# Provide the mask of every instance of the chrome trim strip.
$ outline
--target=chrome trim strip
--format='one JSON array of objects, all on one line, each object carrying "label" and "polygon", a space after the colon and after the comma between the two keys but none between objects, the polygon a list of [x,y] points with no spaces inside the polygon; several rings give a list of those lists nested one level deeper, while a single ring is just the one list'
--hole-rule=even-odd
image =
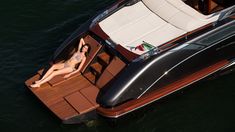
[{"label": "chrome trim strip", "polygon": [[230,67],[231,66],[235,65],[235,60],[233,60],[233,61],[221,69],[223,70]]},{"label": "chrome trim strip", "polygon": [[143,107],[149,104],[151,104],[151,103],[156,101],[171,94],[184,88],[202,79],[207,77],[207,76],[211,75],[216,72],[222,69],[223,67],[220,68],[212,72],[211,73],[204,76],[196,80],[191,82],[192,83],[189,83],[186,85],[180,88],[168,93],[169,94],[165,94],[165,95],[155,99],[145,104],[135,108],[136,109],[133,109],[129,111],[123,113],[119,115],[113,116],[106,116],[104,117],[116,118],[120,117],[131,112]]},{"label": "chrome trim strip", "polygon": [[[212,47],[218,43],[222,41],[227,38],[229,38],[227,37],[225,38],[224,38],[217,42],[197,52],[186,58],[174,66],[168,70],[163,73],[165,74],[163,74],[150,85],[142,94],[137,97],[137,99],[141,97],[143,95],[156,83],[161,79],[168,73],[181,64],[185,62],[194,56]],[[188,42],[185,43],[188,43],[193,42],[207,35],[220,29],[223,28],[223,27],[235,22],[235,20],[233,21],[232,21],[228,23],[224,24],[224,25],[217,28],[216,29],[202,35]],[[175,50],[174,49],[176,49],[175,51],[179,50],[180,49],[177,49],[178,47],[175,48],[169,51],[167,52],[171,52]]]}]

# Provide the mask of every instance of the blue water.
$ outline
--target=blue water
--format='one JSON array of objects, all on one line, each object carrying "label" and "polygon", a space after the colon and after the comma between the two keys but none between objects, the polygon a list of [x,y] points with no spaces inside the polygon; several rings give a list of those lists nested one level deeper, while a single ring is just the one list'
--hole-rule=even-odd
[{"label": "blue water", "polygon": [[116,132],[123,131],[150,132],[209,132],[234,131],[235,107],[235,75],[234,73],[209,81],[203,81],[195,85],[189,87],[138,111],[118,120],[110,122],[105,119],[101,118],[97,120],[83,124],[77,125],[64,125],[30,92],[24,84],[24,81],[30,77],[39,69],[48,63],[50,57],[58,46],[78,27],[98,11],[116,0],[31,0],[2,0],[0,4],[0,97],[0,132],[14,132],[18,131],[29,132],[71,132],[86,131],[90,132],[95,131],[99,132],[110,131]]}]

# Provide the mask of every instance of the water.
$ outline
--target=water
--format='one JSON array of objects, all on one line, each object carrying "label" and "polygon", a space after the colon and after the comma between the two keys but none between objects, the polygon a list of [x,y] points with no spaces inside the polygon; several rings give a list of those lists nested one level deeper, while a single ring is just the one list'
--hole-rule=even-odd
[{"label": "water", "polygon": [[199,132],[197,131],[209,132],[234,131],[235,107],[235,83],[235,74],[233,73],[214,80],[201,82],[186,89],[170,96],[125,117],[110,123],[106,119],[101,118],[96,121],[78,125],[64,125],[43,105],[38,100],[24,85],[24,81],[30,77],[41,67],[48,63],[48,60],[55,50],[72,32],[89,18],[93,16],[100,9],[114,2],[116,0],[32,0],[2,0],[0,4],[0,84],[0,131],[3,132],[9,131],[10,132],[22,131],[27,132],[71,132],[86,131],[90,132],[95,131],[99,132],[108,131],[118,132],[123,131],[152,132]]}]

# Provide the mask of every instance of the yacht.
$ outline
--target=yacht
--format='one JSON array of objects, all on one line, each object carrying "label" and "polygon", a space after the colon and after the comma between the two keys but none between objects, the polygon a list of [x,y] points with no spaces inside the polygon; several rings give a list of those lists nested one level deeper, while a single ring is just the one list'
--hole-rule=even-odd
[{"label": "yacht", "polygon": [[[43,67],[25,82],[31,92],[52,112],[65,124],[69,124],[80,123],[91,120],[98,116],[110,118],[118,118],[152,103],[168,95],[184,88],[205,78],[223,73],[232,71],[235,67],[235,5],[231,1],[225,0],[117,0],[115,3],[104,9],[77,29],[57,49],[53,55],[48,66]],[[42,85],[38,88],[30,88],[31,84],[42,77],[51,65],[66,61],[74,53],[81,38],[84,38],[85,42],[90,44],[91,50],[80,73],[74,75],[66,79],[62,75],[58,75],[48,82]]]}]

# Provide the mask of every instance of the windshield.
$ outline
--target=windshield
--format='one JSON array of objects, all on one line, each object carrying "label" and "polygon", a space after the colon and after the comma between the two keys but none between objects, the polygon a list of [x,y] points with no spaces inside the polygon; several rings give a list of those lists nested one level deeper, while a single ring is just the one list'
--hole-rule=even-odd
[{"label": "windshield", "polygon": [[212,33],[203,38],[198,40],[198,41],[195,42],[196,44],[208,46],[225,38],[232,35],[233,34],[235,34],[235,22],[233,22],[233,23],[226,26],[222,26],[222,27],[218,29],[218,31]]}]

